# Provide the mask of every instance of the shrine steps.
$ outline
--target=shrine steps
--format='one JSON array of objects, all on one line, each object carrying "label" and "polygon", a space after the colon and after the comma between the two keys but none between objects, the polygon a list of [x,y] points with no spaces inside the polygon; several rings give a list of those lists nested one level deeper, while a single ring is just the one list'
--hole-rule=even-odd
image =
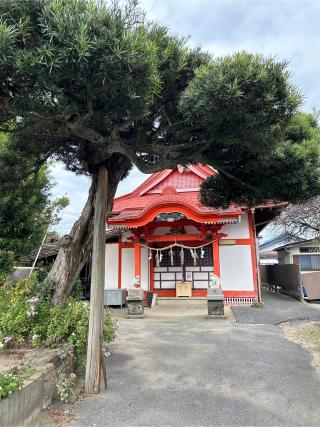
[{"label": "shrine steps", "polygon": [[207,304],[207,299],[204,297],[157,297],[157,303],[155,307],[161,309],[199,309],[206,308]]}]

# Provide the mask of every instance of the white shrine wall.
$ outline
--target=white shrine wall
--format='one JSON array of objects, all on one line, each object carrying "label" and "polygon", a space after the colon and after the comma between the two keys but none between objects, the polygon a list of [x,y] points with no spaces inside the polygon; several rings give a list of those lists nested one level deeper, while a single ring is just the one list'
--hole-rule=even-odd
[{"label": "white shrine wall", "polygon": [[134,271],[135,269],[134,263],[135,261],[135,257],[134,248],[122,248],[122,254],[121,273],[122,271],[121,278],[121,288],[125,289],[133,286],[135,277]]},{"label": "white shrine wall", "polygon": [[223,239],[227,239],[250,238],[249,228],[248,215],[249,214],[245,214],[243,215],[242,215],[239,223],[233,224],[224,224],[220,230],[223,234],[224,233],[228,234],[228,236],[223,238]]},{"label": "white shrine wall", "polygon": [[[114,289],[118,288],[118,262],[119,258],[118,249],[118,243],[106,243],[105,266],[106,270],[105,279],[105,289]],[[134,260],[135,262],[134,248],[122,248],[121,283],[121,287],[125,289],[133,285],[135,277],[134,272]],[[148,253],[147,249],[142,247],[141,250],[141,285],[144,290],[149,290],[149,268]]]},{"label": "white shrine wall", "polygon": [[145,290],[149,290],[149,266],[148,251],[146,248],[142,247],[141,250],[141,287]]},{"label": "white shrine wall", "polygon": [[[219,244],[220,270],[222,286],[223,290],[230,291],[254,291],[253,264],[251,249],[251,245],[236,245],[238,244],[227,245]],[[240,222],[236,224],[225,224],[220,230],[220,231],[229,235],[225,236],[220,240],[237,239],[250,239],[250,231],[249,227],[248,214],[244,214],[241,218]]]},{"label": "white shrine wall", "polygon": [[105,259],[105,289],[114,289],[118,288],[118,243],[112,243],[106,244]]},{"label": "white shrine wall", "polygon": [[219,246],[221,283],[222,289],[228,291],[254,291],[252,266],[251,247],[248,245],[226,245],[224,246]]}]

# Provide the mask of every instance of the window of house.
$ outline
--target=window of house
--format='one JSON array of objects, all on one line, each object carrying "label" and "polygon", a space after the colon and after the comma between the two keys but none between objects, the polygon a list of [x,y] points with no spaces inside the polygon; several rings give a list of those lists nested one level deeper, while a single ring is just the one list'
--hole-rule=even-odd
[{"label": "window of house", "polygon": [[299,250],[300,253],[320,253],[320,247],[300,247]]},{"label": "window of house", "polygon": [[299,258],[299,264],[301,271],[320,271],[320,255],[300,255]]}]

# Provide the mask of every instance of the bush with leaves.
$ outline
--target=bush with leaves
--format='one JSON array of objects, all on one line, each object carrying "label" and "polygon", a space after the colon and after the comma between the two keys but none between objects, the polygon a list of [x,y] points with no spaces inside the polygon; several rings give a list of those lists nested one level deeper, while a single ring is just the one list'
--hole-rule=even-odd
[{"label": "bush with leaves", "polygon": [[75,382],[76,375],[72,372],[69,376],[65,373],[61,373],[58,378],[57,385],[57,390],[61,401],[67,402],[68,398],[71,396]]},{"label": "bush with leaves", "polygon": [[[40,272],[33,275],[12,285],[8,283],[0,288],[0,348],[5,349],[11,346],[15,346],[50,347],[65,345],[69,352],[74,353],[78,369],[81,369],[84,365],[88,331],[89,315],[89,307],[88,302],[71,297],[64,303],[52,305],[52,290],[50,284],[47,280],[43,280]],[[117,335],[116,326],[108,311],[105,311],[104,326],[104,336],[105,342],[112,342]]]},{"label": "bush with leaves", "polygon": [[21,389],[23,384],[23,383],[22,379],[15,375],[10,371],[4,373],[0,373],[0,400],[9,396],[15,391]]},{"label": "bush with leaves", "polygon": [[25,367],[19,368],[15,367],[6,372],[0,374],[0,400],[4,398],[8,397],[14,392],[21,389],[26,379],[30,378],[33,372],[31,369],[26,366]]}]

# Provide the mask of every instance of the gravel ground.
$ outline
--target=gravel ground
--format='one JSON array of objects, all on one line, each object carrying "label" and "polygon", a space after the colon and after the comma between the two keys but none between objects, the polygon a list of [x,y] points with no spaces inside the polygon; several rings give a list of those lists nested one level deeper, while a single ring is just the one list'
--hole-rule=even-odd
[{"label": "gravel ground", "polygon": [[[299,345],[286,339],[280,327],[267,324],[217,323],[206,319],[172,319],[166,319],[120,320],[120,338],[110,347],[111,355],[108,360],[109,380],[108,389],[96,396],[89,397],[77,403],[73,409],[76,418],[67,425],[76,426],[249,426],[320,426],[320,381],[312,364],[311,355]],[[278,317],[278,306],[271,310],[267,305],[262,309],[235,309],[236,316],[249,323],[256,317],[259,323],[276,323],[292,314],[283,296],[279,307],[286,307],[286,316]],[[303,318],[311,313],[310,308],[303,304]],[[294,309],[299,317],[301,308],[293,301]]]},{"label": "gravel ground", "polygon": [[254,309],[250,307],[233,306],[232,310],[238,323],[253,324],[267,324],[274,325],[293,320],[320,320],[320,313],[319,306],[316,307],[308,303],[298,301],[279,293],[273,293],[263,289],[262,292],[262,299],[265,305],[260,309]]}]

